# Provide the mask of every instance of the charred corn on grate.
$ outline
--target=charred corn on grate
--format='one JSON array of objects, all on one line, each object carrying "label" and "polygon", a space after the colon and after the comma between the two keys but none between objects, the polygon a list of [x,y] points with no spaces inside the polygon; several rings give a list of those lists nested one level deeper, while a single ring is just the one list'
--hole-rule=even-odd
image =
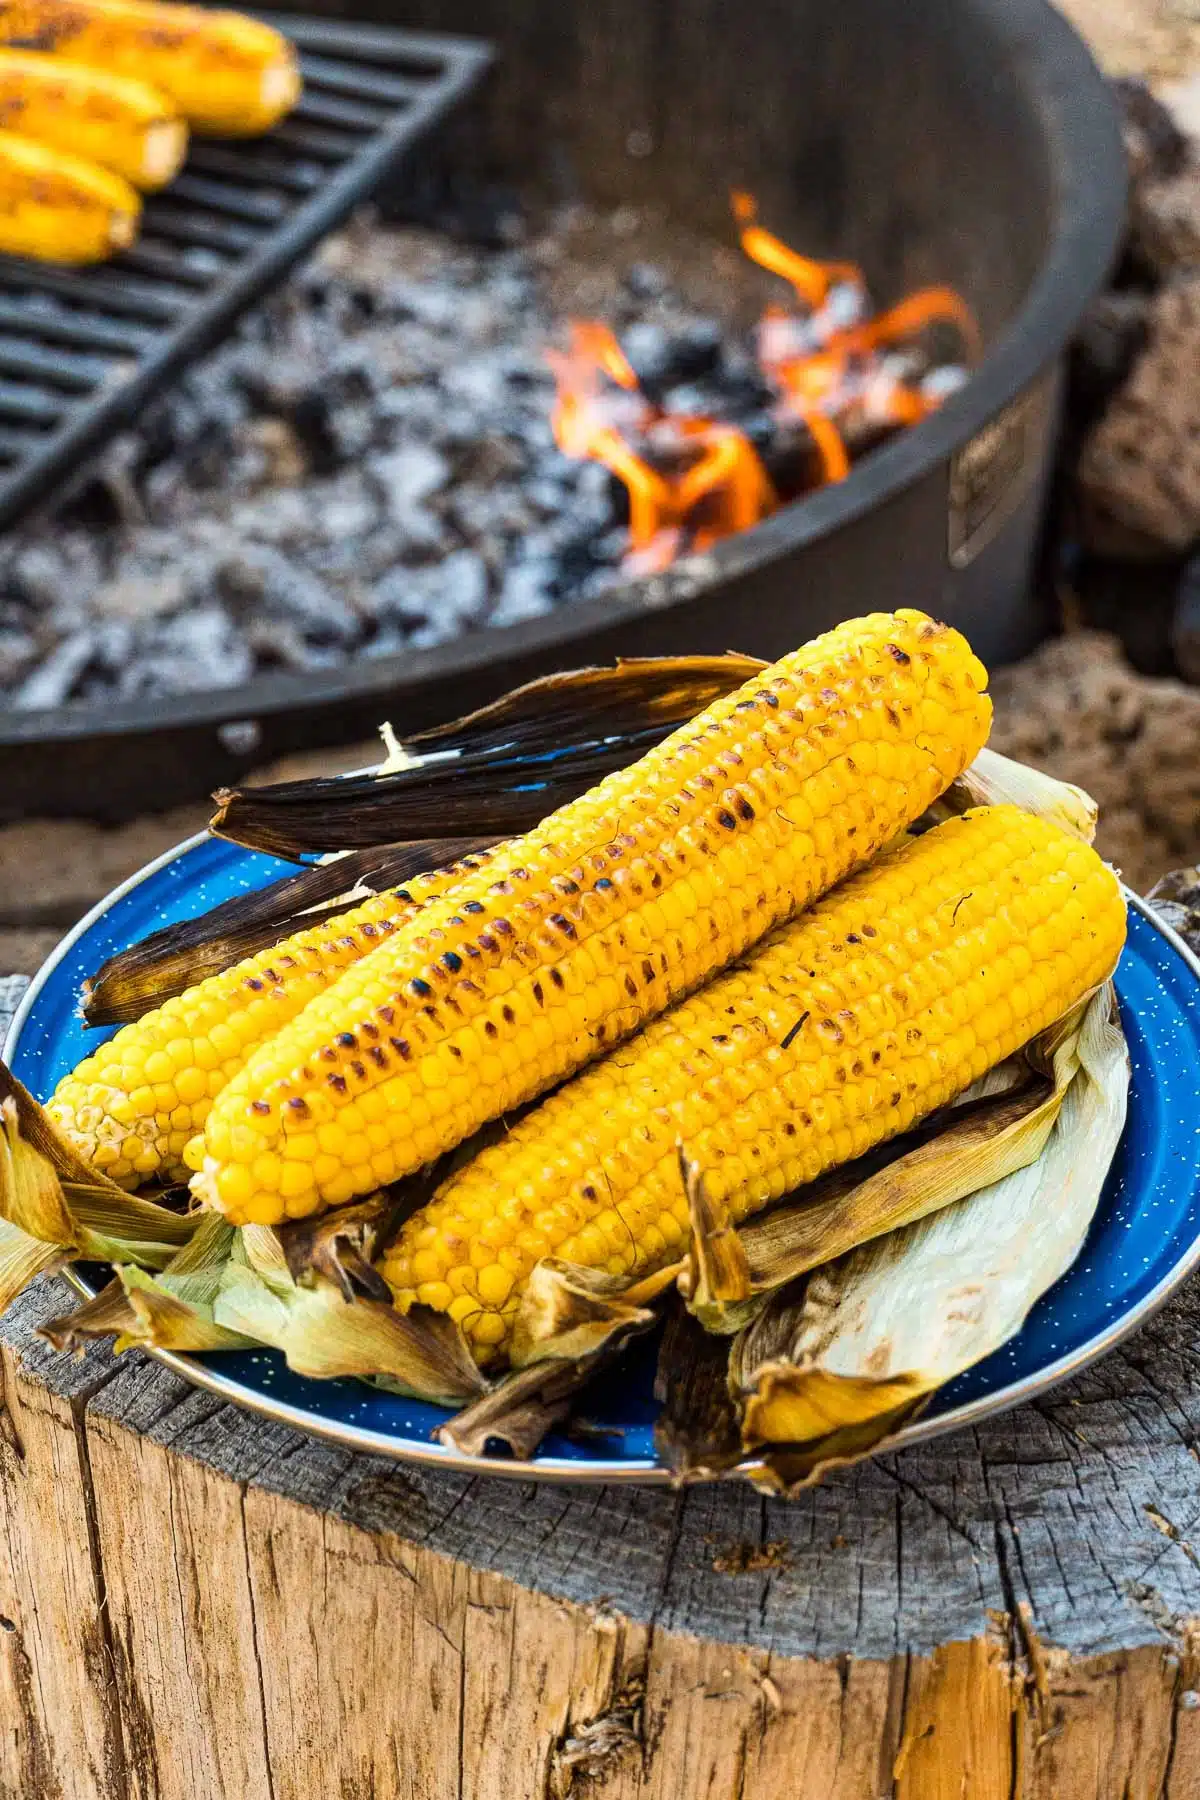
[{"label": "charred corn on grate", "polygon": [[0,42],[29,46],[47,54],[151,83],[167,95],[198,130],[221,134],[250,135],[268,130],[297,100],[301,86],[295,51],[277,31],[260,21],[234,12],[148,0],[0,0]]},{"label": "charred corn on grate", "polygon": [[138,188],[155,189],[171,179],[178,170],[186,150],[187,127],[165,96],[145,83],[43,55],[0,49],[0,127],[90,160],[117,173]]},{"label": "charred corn on grate", "polygon": [[0,131],[0,252],[68,263],[84,264],[101,260],[133,242],[140,214],[140,198],[121,176],[72,154],[6,131]]},{"label": "charred corn on grate", "polygon": [[310,927],[200,983],[122,1029],[62,1080],[46,1110],[76,1149],[113,1180],[130,1187],[155,1176],[187,1177],[181,1153],[205,1122],[214,1100],[258,1045],[273,1034],[345,970],[457,881],[487,864],[479,855],[370,899],[341,916]]},{"label": "charred corn on grate", "polygon": [[689,1215],[679,1180],[675,1145],[681,1138],[715,1198],[727,1201],[735,1221],[914,1124],[1052,1023],[1114,968],[1124,937],[1126,915],[1117,881],[1091,848],[1010,806],[969,813],[887,853],[800,919],[776,932],[742,964],[647,1028],[630,1046],[563,1087],[449,1180],[430,1203],[407,1222],[382,1267],[401,1307],[419,1300],[458,1319],[484,1358],[503,1350],[529,1272],[548,1255],[618,1274],[651,1271],[683,1254]]},{"label": "charred corn on grate", "polygon": [[349,1200],[412,1171],[618,1042],[875,853],[942,791],[983,746],[990,718],[985,672],[959,633],[906,610],[847,623],[786,658],[710,708],[644,756],[497,853],[489,870],[463,883],[347,974],[257,1052],[222,1093],[208,1118],[203,1145],[189,1148],[197,1195],[236,1222],[272,1223]]}]

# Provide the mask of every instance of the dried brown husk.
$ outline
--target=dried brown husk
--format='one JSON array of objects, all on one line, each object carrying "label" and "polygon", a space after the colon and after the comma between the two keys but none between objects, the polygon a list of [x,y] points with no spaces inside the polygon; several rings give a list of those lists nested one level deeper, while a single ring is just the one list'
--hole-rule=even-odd
[{"label": "dried brown husk", "polygon": [[440,1442],[464,1454],[482,1454],[490,1441],[504,1442],[519,1461],[531,1457],[548,1431],[570,1418],[577,1395],[621,1353],[631,1338],[652,1328],[660,1314],[658,1303],[678,1274],[677,1266],[636,1281],[548,1258],[536,1264],[526,1285],[510,1343],[511,1372],[492,1385],[482,1397],[436,1432]]},{"label": "dried brown husk", "polygon": [[404,1205],[388,1193],[381,1192],[358,1204],[278,1227],[278,1237],[290,1276],[298,1283],[314,1277],[324,1278],[338,1288],[347,1303],[360,1296],[391,1304],[391,1293],[373,1261],[379,1249],[391,1236],[404,1214]]},{"label": "dried brown husk", "polygon": [[389,758],[388,772],[220,791],[211,830],[245,846],[295,858],[310,852],[361,848],[448,832],[499,837],[530,829],[613,770],[626,766],[711,703],[741,685],[765,667],[758,659],[733,655],[629,659],[611,667],[573,671],[535,681],[481,711],[426,733],[402,736],[402,756]]},{"label": "dried brown husk", "polygon": [[116,1267],[113,1279],[100,1293],[71,1313],[46,1322],[40,1333],[61,1350],[77,1348],[88,1338],[114,1338],[118,1353],[134,1345],[178,1352],[197,1352],[250,1347],[253,1340],[215,1324],[212,1311],[236,1240],[236,1230],[217,1214],[203,1215],[191,1240],[157,1276],[130,1264]]},{"label": "dried brown husk", "polygon": [[599,1351],[611,1338],[650,1328],[657,1316],[655,1303],[679,1277],[679,1263],[632,1282],[627,1278],[545,1257],[531,1272],[521,1299],[510,1342],[510,1360],[515,1369],[550,1360],[577,1360]]},{"label": "dried brown husk", "polygon": [[76,1258],[105,1262],[131,1262],[147,1268],[162,1269],[195,1231],[195,1217],[129,1194],[84,1162],[56,1132],[40,1106],[4,1065],[0,1064],[0,1218],[33,1240],[55,1250],[60,1262]]},{"label": "dried brown husk", "polygon": [[1075,1260],[1086,1234],[1123,1127],[1129,1079],[1128,1057],[1111,983],[1103,985],[1054,1044],[1055,1087],[1064,1090],[1054,1127],[1035,1161],[948,1207],[868,1244],[777,1294],[732,1346],[729,1376],[742,1403],[744,1444],[754,1457],[747,1470],[759,1483],[785,1492],[813,1480],[830,1467],[878,1448],[945,1383],[995,1350],[1021,1328],[1029,1309]]},{"label": "dried brown husk", "polygon": [[356,1295],[348,1301],[338,1286],[321,1278],[301,1285],[291,1278],[283,1248],[276,1237],[277,1257],[263,1228],[259,1228],[248,1252],[242,1233],[223,1274],[213,1313],[215,1323],[256,1342],[280,1350],[295,1373],[318,1379],[345,1377],[384,1377],[395,1390],[442,1404],[457,1405],[477,1397],[487,1387],[455,1322],[421,1305],[404,1315],[389,1304]]},{"label": "dried brown husk", "polygon": [[429,839],[348,853],[285,877],[267,887],[235,896],[199,917],[169,925],[108,959],[84,986],[83,1011],[89,1026],[132,1022],[173,996],[300,931],[334,919],[377,893],[489,847],[495,839],[475,836]]},{"label": "dried brown husk", "polygon": [[657,1363],[654,1394],[662,1407],[654,1425],[655,1445],[660,1461],[680,1484],[725,1474],[743,1457],[740,1417],[730,1392],[728,1374],[730,1339],[710,1333],[677,1298],[668,1315]]}]

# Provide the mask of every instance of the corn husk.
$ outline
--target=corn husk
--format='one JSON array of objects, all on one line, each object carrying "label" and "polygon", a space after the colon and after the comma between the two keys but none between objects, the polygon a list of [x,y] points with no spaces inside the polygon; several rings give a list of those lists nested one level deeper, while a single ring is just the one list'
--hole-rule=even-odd
[{"label": "corn husk", "polygon": [[116,1267],[113,1280],[99,1294],[72,1313],[47,1321],[40,1333],[61,1350],[78,1349],[87,1338],[114,1338],[118,1354],[133,1345],[179,1352],[199,1352],[250,1347],[252,1340],[215,1323],[213,1312],[222,1277],[233,1250],[237,1232],[217,1214],[203,1216],[191,1240],[157,1276],[130,1264]]},{"label": "corn husk", "polygon": [[929,812],[932,822],[983,805],[1011,804],[1059,826],[1064,831],[1090,844],[1094,841],[1098,818],[1098,804],[1086,791],[985,747]]},{"label": "corn husk", "polygon": [[474,714],[420,734],[391,733],[384,767],[370,774],[220,791],[211,830],[238,843],[295,859],[308,852],[353,849],[422,838],[434,832],[504,836],[529,829],[614,769],[623,768],[717,699],[741,685],[765,667],[758,659],[730,654],[620,660],[614,667],[577,670],[533,681]]},{"label": "corn husk", "polygon": [[418,1306],[406,1315],[377,1300],[356,1297],[348,1301],[338,1286],[321,1278],[306,1286],[292,1279],[281,1243],[276,1256],[262,1227],[248,1250],[242,1233],[224,1270],[213,1309],[214,1323],[257,1343],[280,1350],[295,1373],[318,1379],[345,1377],[381,1378],[396,1391],[439,1403],[459,1405],[478,1396],[487,1388],[457,1325],[446,1316]]},{"label": "corn husk", "polygon": [[[76,1259],[116,1263],[132,1262],[156,1270],[166,1266],[195,1231],[195,1217],[129,1194],[80,1159],[54,1129],[42,1109],[23,1086],[0,1063],[0,1219],[53,1254],[45,1268]],[[9,1236],[10,1260],[17,1257],[21,1246]]]},{"label": "corn husk", "polygon": [[678,1277],[679,1265],[667,1267],[631,1283],[624,1277],[546,1257],[536,1265],[528,1280],[513,1328],[509,1358],[516,1369],[553,1359],[577,1360],[601,1350],[614,1336],[622,1339],[655,1323],[654,1303]]},{"label": "corn husk", "polygon": [[659,1459],[679,1485],[726,1474],[741,1458],[743,1451],[739,1414],[728,1385],[729,1338],[710,1334],[678,1299],[667,1318],[656,1369],[655,1394],[661,1409],[654,1425],[654,1440]]},{"label": "corn husk", "polygon": [[809,1278],[805,1287],[783,1289],[732,1346],[729,1375],[743,1407],[743,1440],[753,1456],[747,1470],[760,1485],[780,1491],[802,1486],[836,1463],[874,1451],[942,1385],[998,1348],[1020,1329],[1031,1306],[1072,1264],[1086,1236],[1124,1124],[1129,1080],[1128,1056],[1110,983],[1089,1001],[1078,1024],[1061,1036],[1053,1055],[1054,1087],[1063,1091],[1057,1118],[1037,1159],[955,1204],[853,1252]]},{"label": "corn husk", "polygon": [[463,1454],[483,1454],[490,1442],[501,1442],[519,1461],[529,1458],[549,1431],[572,1415],[577,1395],[603,1367],[615,1360],[631,1338],[648,1330],[658,1321],[657,1302],[678,1275],[677,1265],[636,1281],[548,1258],[534,1266],[514,1325],[510,1349],[512,1370],[469,1407],[437,1431],[439,1441]]},{"label": "corn husk", "polygon": [[199,917],[169,925],[108,959],[83,986],[83,1014],[90,1026],[133,1022],[169,998],[300,931],[334,919],[372,895],[490,846],[492,837],[428,839],[353,852],[305,868],[264,888],[236,895]]}]

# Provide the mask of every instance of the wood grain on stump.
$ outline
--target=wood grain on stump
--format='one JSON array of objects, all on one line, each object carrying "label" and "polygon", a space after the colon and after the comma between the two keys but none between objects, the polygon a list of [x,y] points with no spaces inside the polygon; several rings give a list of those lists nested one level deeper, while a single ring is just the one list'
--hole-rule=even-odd
[{"label": "wood grain on stump", "polygon": [[44,1280],[0,1324],[0,1798],[10,1800],[555,1800],[1051,1800],[1198,1800],[1200,1791],[1200,1290],[1189,1288],[1125,1346],[1043,1400],[986,1424],[835,1475],[793,1505],[772,1502],[739,1485],[686,1490],[557,1487],[435,1473],[341,1451],[230,1408],[136,1353],[64,1359],[35,1337],[36,1326],[70,1302],[65,1283]]}]

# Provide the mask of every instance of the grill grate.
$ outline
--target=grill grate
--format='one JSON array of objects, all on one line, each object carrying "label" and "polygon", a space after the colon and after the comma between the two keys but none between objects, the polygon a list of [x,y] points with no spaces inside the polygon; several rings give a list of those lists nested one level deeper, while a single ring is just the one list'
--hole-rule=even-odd
[{"label": "grill grate", "polygon": [[480,79],[491,59],[490,47],[478,41],[289,15],[261,14],[297,45],[305,84],[302,100],[284,123],[262,138],[236,142],[194,140],[185,168],[165,192],[147,199],[139,241],[132,249],[98,267],[76,270],[0,256],[0,528],[45,502],[57,484],[74,474],[188,364],[216,345],[232,323],[363,199]]}]

